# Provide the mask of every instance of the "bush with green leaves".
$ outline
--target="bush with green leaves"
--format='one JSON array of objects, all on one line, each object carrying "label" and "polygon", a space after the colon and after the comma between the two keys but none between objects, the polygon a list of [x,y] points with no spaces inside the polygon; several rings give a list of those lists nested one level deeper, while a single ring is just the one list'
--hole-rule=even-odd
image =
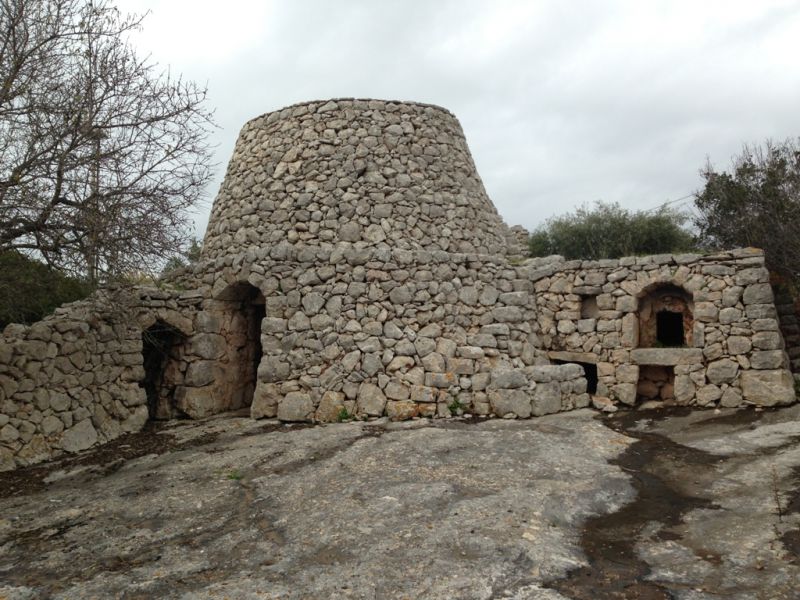
[{"label": "bush with green leaves", "polygon": [[683,213],[665,206],[655,211],[631,211],[613,203],[598,202],[592,207],[582,206],[573,213],[551,218],[531,234],[529,242],[530,256],[562,255],[568,259],[587,259],[618,258],[624,256],[656,254],[691,251],[695,246],[694,235],[684,226],[688,218]]},{"label": "bush with green leaves", "polygon": [[81,280],[67,276],[15,251],[0,252],[0,330],[10,323],[20,323],[29,324],[41,319],[62,304],[84,298],[92,291],[92,287]]},{"label": "bush with green leaves", "polygon": [[767,141],[761,146],[745,145],[741,154],[733,158],[730,171],[717,171],[709,162],[701,173],[705,181],[704,188],[695,195],[695,205],[698,215],[695,220],[702,243],[709,248],[756,247],[764,249],[767,268],[796,285],[800,278],[800,185],[800,139],[780,142]]}]

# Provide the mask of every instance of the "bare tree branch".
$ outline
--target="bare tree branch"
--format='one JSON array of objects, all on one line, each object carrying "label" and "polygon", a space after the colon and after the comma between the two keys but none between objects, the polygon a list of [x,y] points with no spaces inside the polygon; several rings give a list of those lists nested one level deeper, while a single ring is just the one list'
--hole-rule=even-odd
[{"label": "bare tree branch", "polygon": [[187,237],[188,210],[199,201],[211,174],[209,132],[215,126],[212,114],[205,106],[207,89],[159,70],[148,60],[136,56],[126,37],[140,27],[142,17],[121,15],[108,0],[0,0],[0,250],[32,250],[51,265],[85,276],[91,283],[160,264],[180,251]]}]

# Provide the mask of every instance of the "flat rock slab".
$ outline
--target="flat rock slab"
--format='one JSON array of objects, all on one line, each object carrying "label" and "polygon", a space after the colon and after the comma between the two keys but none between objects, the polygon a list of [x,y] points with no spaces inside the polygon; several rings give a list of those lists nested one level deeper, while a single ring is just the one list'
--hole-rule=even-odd
[{"label": "flat rock slab", "polygon": [[796,408],[760,413],[657,413],[642,411],[606,418],[586,409],[529,420],[371,422],[308,426],[230,418],[175,424],[119,440],[114,447],[89,451],[73,459],[0,476],[0,598],[437,598],[441,599],[704,598],[793,598],[800,572],[794,542],[800,543],[800,500],[795,479],[800,461]]}]

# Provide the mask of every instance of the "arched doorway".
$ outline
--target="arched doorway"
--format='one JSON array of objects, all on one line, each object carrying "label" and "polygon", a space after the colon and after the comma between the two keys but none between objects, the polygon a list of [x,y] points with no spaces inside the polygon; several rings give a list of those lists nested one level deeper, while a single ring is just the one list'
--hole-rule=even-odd
[{"label": "arched doorway", "polygon": [[692,296],[684,289],[672,284],[662,284],[651,288],[642,295],[639,302],[639,347],[691,347],[693,342],[693,329],[694,325]]},{"label": "arched doorway", "polygon": [[228,378],[227,392],[230,396],[228,410],[250,407],[256,387],[258,368],[263,354],[261,342],[261,324],[266,314],[265,297],[258,288],[247,282],[237,282],[227,287],[217,298],[221,302],[225,316],[225,334],[228,345],[228,363],[226,367]]},{"label": "arched doorway", "polygon": [[185,340],[185,336],[175,328],[161,320],[157,320],[154,324],[142,332],[142,346],[144,378],[139,385],[146,391],[149,419],[167,419],[175,416],[173,401],[176,386],[180,376],[178,369],[178,349]]}]

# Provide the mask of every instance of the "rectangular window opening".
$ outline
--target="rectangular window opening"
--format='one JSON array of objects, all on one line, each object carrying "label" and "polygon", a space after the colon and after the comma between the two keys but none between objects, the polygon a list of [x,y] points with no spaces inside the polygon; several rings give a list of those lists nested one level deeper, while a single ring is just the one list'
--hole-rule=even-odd
[{"label": "rectangular window opening", "polygon": [[685,345],[684,329],[683,324],[683,313],[667,311],[661,311],[656,314],[656,339],[659,344],[668,347],[681,347]]}]

